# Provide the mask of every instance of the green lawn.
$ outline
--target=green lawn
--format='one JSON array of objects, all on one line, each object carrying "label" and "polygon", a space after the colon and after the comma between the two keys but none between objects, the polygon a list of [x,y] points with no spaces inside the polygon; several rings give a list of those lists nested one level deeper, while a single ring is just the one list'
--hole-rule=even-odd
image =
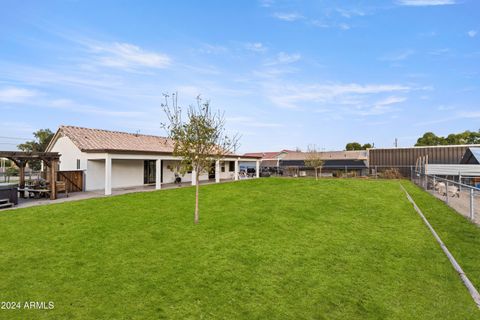
[{"label": "green lawn", "polygon": [[[127,195],[0,212],[0,301],[55,301],[54,310],[0,310],[0,319],[287,319],[480,319],[480,314],[464,286],[430,233],[405,197],[397,181],[365,180],[334,180],[280,179],[270,178],[201,187],[200,225],[193,225],[194,188],[188,188]],[[403,182],[475,284],[480,285],[480,230],[413,185]]]}]

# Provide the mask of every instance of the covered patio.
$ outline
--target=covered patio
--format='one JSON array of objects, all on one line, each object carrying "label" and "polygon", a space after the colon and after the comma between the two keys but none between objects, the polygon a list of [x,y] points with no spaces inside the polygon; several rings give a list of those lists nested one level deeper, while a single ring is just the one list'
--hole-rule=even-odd
[{"label": "covered patio", "polygon": [[[73,193],[68,197],[62,197],[55,200],[45,199],[19,199],[18,204],[13,209],[23,208],[37,206],[74,201],[98,198],[109,196],[115,196],[133,193],[158,191],[155,185],[144,185],[142,186],[118,188],[112,188],[111,195],[105,195],[104,190],[77,192]],[[192,186],[192,182],[185,182],[181,183],[161,183],[161,190],[177,189]],[[200,181],[200,185],[206,185],[218,183],[225,183],[232,182],[235,180],[227,179],[222,179],[218,182],[211,180]]]},{"label": "covered patio", "polygon": [[[169,155],[147,154],[138,154],[116,153],[110,152],[108,153],[90,153],[87,159],[87,170],[89,173],[89,178],[86,183],[87,190],[98,191],[103,190],[105,196],[115,194],[114,190],[120,190],[124,188],[150,187],[158,190],[175,184],[176,177],[181,177],[181,185],[195,185],[194,171],[181,175],[178,172],[178,167],[180,162],[180,158]],[[211,172],[203,172],[200,177],[201,183],[209,182],[234,181],[241,179],[240,172],[239,162],[246,162],[250,161],[255,163],[256,171],[255,175],[258,179],[260,168],[260,159],[256,158],[233,156],[229,156],[219,159],[212,159],[212,168]]]}]

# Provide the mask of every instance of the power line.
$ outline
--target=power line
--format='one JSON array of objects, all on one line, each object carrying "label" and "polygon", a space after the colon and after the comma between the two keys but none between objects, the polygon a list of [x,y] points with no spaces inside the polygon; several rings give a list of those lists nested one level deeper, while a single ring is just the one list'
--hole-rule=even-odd
[{"label": "power line", "polygon": [[29,138],[12,137],[4,136],[0,136],[0,138],[7,139],[22,140],[29,140]]},{"label": "power line", "polygon": [[18,143],[6,142],[0,142],[0,144],[5,145],[18,145]]}]

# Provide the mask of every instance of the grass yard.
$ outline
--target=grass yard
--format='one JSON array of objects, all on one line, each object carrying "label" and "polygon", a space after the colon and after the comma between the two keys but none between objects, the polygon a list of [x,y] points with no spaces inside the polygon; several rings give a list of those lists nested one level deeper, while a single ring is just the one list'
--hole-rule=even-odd
[{"label": "grass yard", "polygon": [[[194,188],[141,193],[0,212],[0,301],[55,301],[54,310],[0,310],[0,319],[306,319],[480,319],[480,312],[434,239],[405,197],[397,181],[280,179],[270,178],[201,187],[200,225],[193,225]],[[473,282],[480,288],[480,230],[435,199],[409,183],[403,182]]]}]

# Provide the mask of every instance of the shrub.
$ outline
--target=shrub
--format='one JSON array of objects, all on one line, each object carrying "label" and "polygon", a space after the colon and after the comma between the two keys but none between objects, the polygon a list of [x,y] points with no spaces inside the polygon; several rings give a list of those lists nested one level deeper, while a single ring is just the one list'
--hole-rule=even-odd
[{"label": "shrub", "polygon": [[382,175],[383,178],[388,179],[399,179],[403,177],[397,168],[391,168],[386,170],[385,170]]}]

